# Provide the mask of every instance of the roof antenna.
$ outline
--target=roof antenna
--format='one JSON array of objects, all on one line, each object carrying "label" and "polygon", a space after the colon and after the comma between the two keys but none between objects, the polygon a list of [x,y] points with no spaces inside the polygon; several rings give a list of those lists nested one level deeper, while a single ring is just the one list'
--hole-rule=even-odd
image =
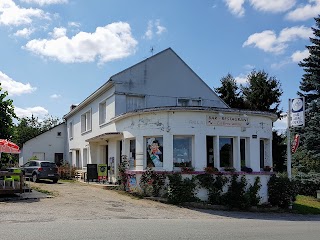
[{"label": "roof antenna", "polygon": [[152,57],[154,52],[154,47],[152,46],[151,46],[150,50]]}]

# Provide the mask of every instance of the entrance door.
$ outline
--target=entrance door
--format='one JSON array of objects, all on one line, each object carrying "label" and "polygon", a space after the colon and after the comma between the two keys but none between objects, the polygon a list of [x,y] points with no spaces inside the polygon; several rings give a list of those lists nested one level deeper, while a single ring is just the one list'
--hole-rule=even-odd
[{"label": "entrance door", "polygon": [[206,136],[206,144],[207,160],[207,167],[214,167],[214,137],[212,136]]}]

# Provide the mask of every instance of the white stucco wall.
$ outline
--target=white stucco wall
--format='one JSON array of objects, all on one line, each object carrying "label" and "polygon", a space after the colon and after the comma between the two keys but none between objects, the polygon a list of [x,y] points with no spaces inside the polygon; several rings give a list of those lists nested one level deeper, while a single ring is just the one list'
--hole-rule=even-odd
[{"label": "white stucco wall", "polygon": [[[44,153],[45,159],[43,160],[54,162],[55,157],[55,153],[64,153],[64,159],[68,159],[66,146],[67,142],[67,136],[66,125],[67,124],[63,123],[40,135],[30,140],[23,144],[23,147],[19,157],[19,165],[26,163],[30,158],[34,156],[34,153]],[[57,136],[58,132],[61,132],[61,136]]]}]

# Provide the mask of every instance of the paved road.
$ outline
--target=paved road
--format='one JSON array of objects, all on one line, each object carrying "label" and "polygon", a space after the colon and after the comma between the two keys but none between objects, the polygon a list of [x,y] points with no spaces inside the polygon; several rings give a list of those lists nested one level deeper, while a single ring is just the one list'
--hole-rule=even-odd
[{"label": "paved road", "polygon": [[12,240],[19,239],[27,240],[42,239],[54,240],[61,239],[112,239],[116,240],[125,239],[235,239],[240,240],[247,239],[316,240],[320,240],[320,216],[307,216],[288,214],[275,214],[196,210],[188,209],[146,200],[136,199],[111,191],[104,190],[90,186],[77,183],[66,183],[56,184],[40,183],[34,185],[54,192],[56,197],[37,200],[0,202],[0,239],[8,239]]}]

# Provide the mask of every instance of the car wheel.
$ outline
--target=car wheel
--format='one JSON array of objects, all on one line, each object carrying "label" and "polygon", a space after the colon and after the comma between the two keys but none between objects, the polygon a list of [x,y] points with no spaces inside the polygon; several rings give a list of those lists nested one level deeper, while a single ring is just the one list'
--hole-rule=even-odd
[{"label": "car wheel", "polygon": [[37,174],[34,173],[32,176],[32,181],[34,182],[38,182],[38,179]]},{"label": "car wheel", "polygon": [[58,181],[58,179],[53,179],[53,181],[52,179],[53,183],[57,183]]}]

